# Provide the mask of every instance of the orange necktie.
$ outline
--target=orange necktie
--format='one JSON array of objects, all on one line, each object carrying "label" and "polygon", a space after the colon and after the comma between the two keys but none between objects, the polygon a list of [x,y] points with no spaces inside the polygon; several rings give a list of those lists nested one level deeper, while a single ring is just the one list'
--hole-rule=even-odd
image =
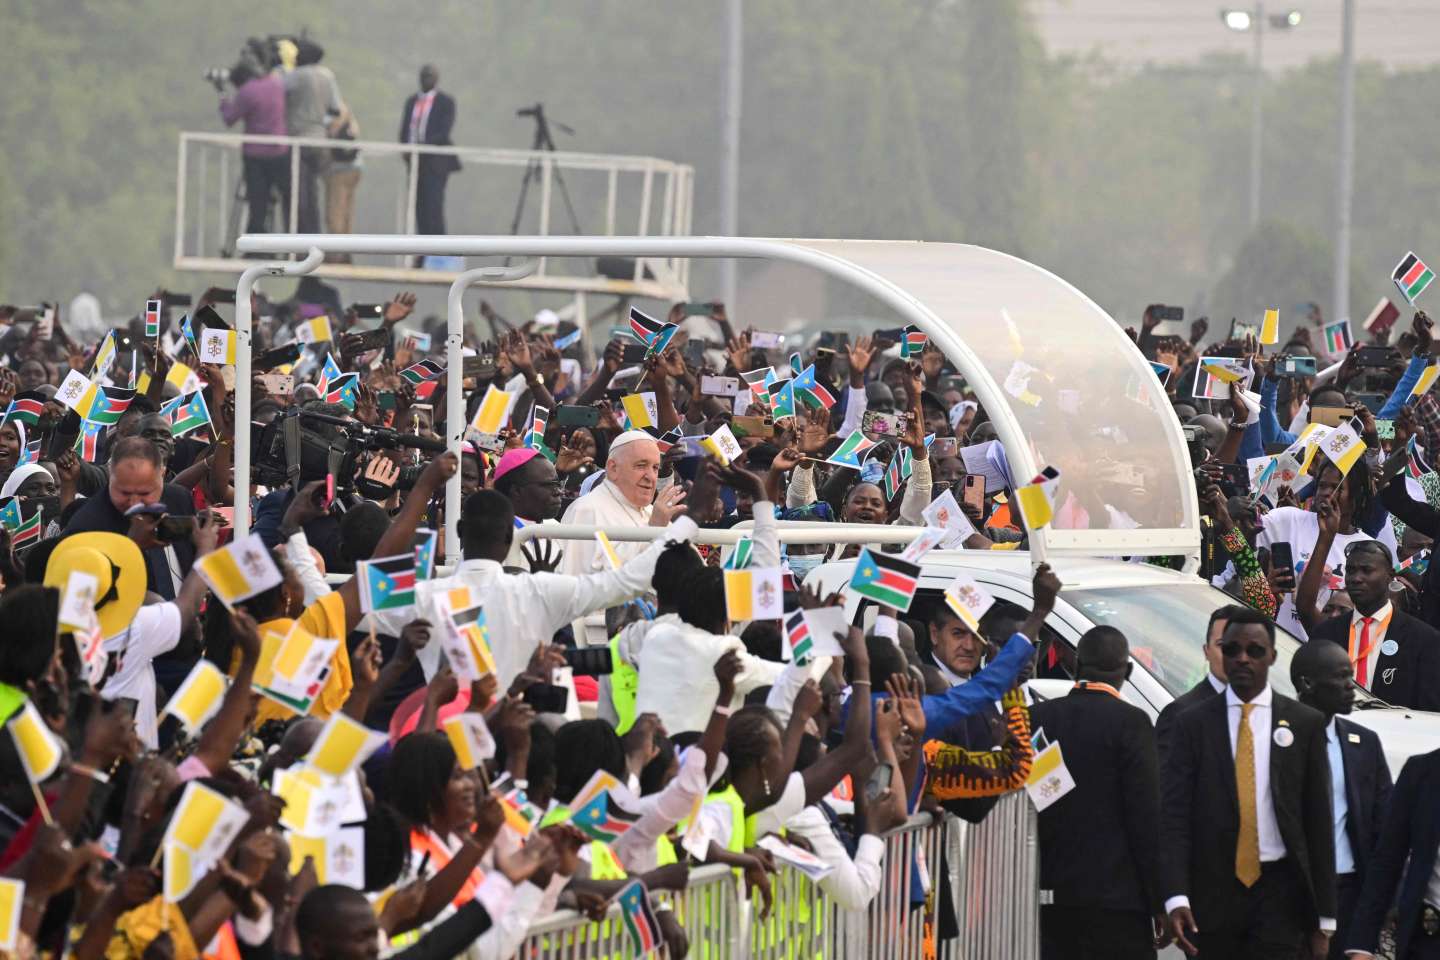
[{"label": "orange necktie", "polygon": [[1368,665],[1369,655],[1371,651],[1370,636],[1370,628],[1374,621],[1373,617],[1362,618],[1360,635],[1357,644],[1357,658],[1354,665],[1356,681],[1364,689],[1369,689]]}]

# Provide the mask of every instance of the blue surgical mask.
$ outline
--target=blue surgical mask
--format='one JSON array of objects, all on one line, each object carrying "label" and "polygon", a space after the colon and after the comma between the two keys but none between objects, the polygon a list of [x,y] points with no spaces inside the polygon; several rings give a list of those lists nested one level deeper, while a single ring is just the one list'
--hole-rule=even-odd
[{"label": "blue surgical mask", "polygon": [[787,561],[797,581],[803,580],[806,575],[825,561],[825,555],[821,553],[805,555],[791,555],[787,557]]}]

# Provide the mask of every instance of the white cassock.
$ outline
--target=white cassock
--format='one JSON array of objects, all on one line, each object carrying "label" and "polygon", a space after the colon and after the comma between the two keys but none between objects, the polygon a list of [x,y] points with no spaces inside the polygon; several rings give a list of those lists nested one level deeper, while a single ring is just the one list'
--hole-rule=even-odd
[{"label": "white cassock", "polygon": [[[638,508],[625,498],[615,484],[606,479],[590,492],[574,501],[563,515],[562,523],[608,527],[648,527],[653,506]],[[563,541],[564,555],[557,572],[572,575],[581,575],[596,572],[608,568],[608,562],[593,539],[589,541]],[[623,563],[638,555],[648,546],[646,542],[616,542],[612,545]]]}]

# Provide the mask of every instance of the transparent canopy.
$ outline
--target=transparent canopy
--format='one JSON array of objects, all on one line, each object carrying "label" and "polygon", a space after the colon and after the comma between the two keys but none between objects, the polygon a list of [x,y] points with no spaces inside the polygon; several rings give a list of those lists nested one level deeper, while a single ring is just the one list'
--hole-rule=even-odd
[{"label": "transparent canopy", "polygon": [[786,241],[844,260],[905,292],[934,322],[920,325],[962,370],[994,422],[1006,449],[1015,481],[1022,484],[1048,464],[1061,472],[1056,516],[1046,537],[1049,547],[1090,553],[1133,552],[1167,545],[1187,554],[1199,543],[1194,489],[1180,426],[1150,365],[1114,320],[1075,287],[1033,264],[992,250],[969,245],[851,241]]},{"label": "transparent canopy", "polygon": [[[1184,554],[1196,559],[1199,543],[1196,495],[1180,427],[1149,364],[1115,322],[1084,294],[1044,269],[1002,253],[971,245],[891,241],[799,240],[721,237],[416,237],[373,235],[247,235],[239,240],[240,251],[308,255],[304,263],[252,267],[238,285],[236,327],[241,336],[236,405],[249,407],[249,287],[261,273],[308,273],[325,253],[548,257],[650,257],[768,259],[810,266],[864,291],[925,331],[968,381],[993,422],[1008,457],[1010,476],[1022,485],[1047,465],[1061,472],[1056,516],[1051,526],[1031,532],[1032,552],[1039,558],[1052,551],[1093,555]],[[480,271],[468,271],[451,285],[448,363],[458,367],[462,324],[459,295]],[[236,475],[248,472],[248,416],[237,422]],[[464,423],[458,379],[450,384],[451,425]],[[448,517],[458,516],[459,481],[455,477],[447,488]],[[447,521],[447,542],[458,551],[452,520]],[[249,513],[237,507],[237,528],[245,529]],[[449,441],[458,448],[460,433],[453,427]]]}]

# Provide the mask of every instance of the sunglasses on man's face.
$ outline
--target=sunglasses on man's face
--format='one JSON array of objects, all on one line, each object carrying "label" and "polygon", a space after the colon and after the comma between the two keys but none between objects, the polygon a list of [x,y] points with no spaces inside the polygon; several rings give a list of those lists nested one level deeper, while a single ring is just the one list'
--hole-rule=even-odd
[{"label": "sunglasses on man's face", "polygon": [[1267,657],[1269,653],[1269,649],[1257,643],[1243,644],[1237,641],[1221,643],[1220,649],[1224,657],[1233,659],[1239,657],[1242,651],[1252,660],[1261,660]]}]

